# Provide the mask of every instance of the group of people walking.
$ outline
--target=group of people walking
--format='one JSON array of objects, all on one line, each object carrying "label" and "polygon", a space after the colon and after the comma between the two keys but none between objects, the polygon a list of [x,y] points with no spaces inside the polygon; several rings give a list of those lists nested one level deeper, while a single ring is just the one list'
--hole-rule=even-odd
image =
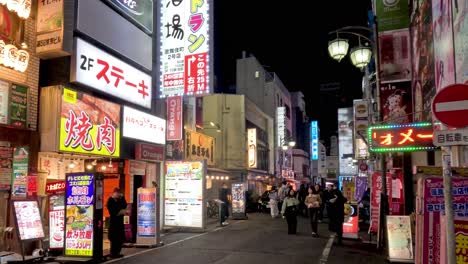
[{"label": "group of people walking", "polygon": [[343,230],[342,225],[344,221],[344,204],[348,201],[334,185],[328,185],[326,190],[322,190],[320,185],[306,187],[302,184],[297,193],[293,190],[292,186],[288,185],[285,180],[279,189],[273,187],[269,194],[271,214],[272,218],[279,217],[279,212],[284,219],[285,217],[288,227],[288,234],[297,234],[297,216],[301,215],[305,217],[309,217],[311,226],[311,232],[314,237],[318,237],[318,223],[322,221],[325,208],[329,219],[329,231],[336,233],[338,238],[338,244],[342,244],[342,238]]}]

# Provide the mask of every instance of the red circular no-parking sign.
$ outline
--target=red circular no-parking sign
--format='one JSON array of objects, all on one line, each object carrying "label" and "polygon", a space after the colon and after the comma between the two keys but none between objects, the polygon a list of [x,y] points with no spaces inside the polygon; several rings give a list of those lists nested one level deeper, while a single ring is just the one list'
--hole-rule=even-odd
[{"label": "red circular no-parking sign", "polygon": [[446,125],[450,127],[460,128],[468,126],[468,85],[460,84],[454,84],[446,87],[439,91],[435,96],[432,103],[432,111],[436,118],[441,122]]}]

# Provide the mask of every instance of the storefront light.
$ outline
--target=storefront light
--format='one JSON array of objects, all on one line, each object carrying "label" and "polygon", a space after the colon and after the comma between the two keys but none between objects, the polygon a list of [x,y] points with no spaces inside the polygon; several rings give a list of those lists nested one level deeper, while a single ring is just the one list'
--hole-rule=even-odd
[{"label": "storefront light", "polygon": [[85,167],[89,170],[90,170],[94,167],[90,164],[89,164]]},{"label": "storefront light", "polygon": [[215,179],[215,176],[211,176],[211,179]]},{"label": "storefront light", "polygon": [[216,176],[216,180],[219,180],[220,177],[218,176]]}]

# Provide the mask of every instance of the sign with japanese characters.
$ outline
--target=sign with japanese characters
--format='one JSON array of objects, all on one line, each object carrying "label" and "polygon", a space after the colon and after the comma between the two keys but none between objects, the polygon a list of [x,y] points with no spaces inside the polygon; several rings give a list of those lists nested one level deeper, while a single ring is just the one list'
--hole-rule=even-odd
[{"label": "sign with japanese characters", "polygon": [[202,1],[196,0],[163,0],[161,6],[161,26],[160,30],[161,48],[161,80],[160,97],[164,97],[184,94],[191,95],[202,95],[210,92],[210,66],[211,62],[210,53],[210,48],[212,44],[210,43],[211,5],[211,0]]},{"label": "sign with japanese characters", "polygon": [[123,13],[125,17],[127,17],[132,21],[144,28],[144,32],[151,34],[153,30],[153,0],[105,0],[118,10]]},{"label": "sign with japanese characters", "polygon": [[442,130],[434,131],[433,144],[436,146],[449,146],[464,145],[468,145],[468,129],[457,129],[455,130]]},{"label": "sign with japanese characters", "polygon": [[12,197],[18,197],[25,198],[27,195],[28,170],[29,166],[29,147],[18,147],[14,148],[13,157],[13,162],[12,169],[13,167],[12,184]]},{"label": "sign with japanese characters", "polygon": [[13,171],[12,165],[13,161],[13,148],[9,147],[0,147],[0,188],[3,189],[5,188],[10,190],[11,186],[12,179],[11,179]]},{"label": "sign with japanese characters", "polygon": [[368,140],[371,152],[391,152],[414,151],[420,151],[431,150],[435,148],[433,144],[433,132],[432,123],[412,123],[414,124],[395,125],[371,126],[368,131]]},{"label": "sign with japanese characters", "polygon": [[60,151],[100,155],[118,157],[120,153],[120,105],[105,101],[89,95],[64,88],[60,120],[60,136],[59,149]]},{"label": "sign with japanese characters", "polygon": [[[63,249],[64,245],[65,219],[65,202],[63,194],[53,194],[49,196],[49,241],[51,249]],[[65,190],[65,181],[59,182],[54,184],[59,184],[60,188],[63,186],[63,190]],[[47,186],[49,187],[49,183]]]},{"label": "sign with japanese characters", "polygon": [[211,137],[207,136],[203,134],[188,130],[186,130],[185,137],[185,142],[186,146],[185,157],[188,160],[195,160],[206,159],[208,165],[214,165],[215,160],[214,159],[215,143],[215,139]]},{"label": "sign with japanese characters", "polygon": [[467,246],[468,238],[468,218],[463,218],[459,217],[454,220],[455,234],[455,238],[456,248],[455,246],[456,258],[457,262],[455,263],[468,263],[468,244]]},{"label": "sign with japanese characters", "polygon": [[58,181],[60,182],[55,182],[47,183],[46,186],[46,192],[48,193],[52,193],[61,192],[65,191],[65,188],[66,186],[64,181]]},{"label": "sign with japanese characters", "polygon": [[412,225],[410,216],[397,215],[395,216],[386,216],[386,229],[388,249],[389,260],[392,262],[407,261],[411,262],[414,258],[411,225]]},{"label": "sign with japanese characters", "polygon": [[282,147],[285,143],[286,131],[286,108],[284,107],[277,107],[276,113],[277,123],[277,141],[278,147]]},{"label": "sign with japanese characters", "polygon": [[256,168],[257,166],[257,132],[256,128],[250,128],[247,130],[247,134],[248,140],[247,138],[248,156],[248,167],[251,168]]},{"label": "sign with japanese characters", "polygon": [[68,52],[64,51],[64,34],[63,36],[64,28],[63,29],[64,21],[64,1],[38,1],[37,7],[36,28],[37,35],[36,44],[36,55],[43,59],[53,58],[68,55]]},{"label": "sign with japanese characters", "polygon": [[161,144],[165,144],[166,140],[166,120],[134,109],[126,106],[124,106],[123,115],[123,136],[125,137],[137,139],[147,141],[152,143]]},{"label": "sign with japanese characters", "polygon": [[318,122],[316,121],[311,121],[310,125],[311,137],[311,160],[318,160],[319,154],[319,146],[318,142],[319,138],[318,129]]},{"label": "sign with japanese characters", "polygon": [[182,96],[173,96],[175,97],[170,97],[166,99],[167,103],[167,140],[169,141],[178,140],[182,140],[183,122],[183,111]]},{"label": "sign with japanese characters", "polygon": [[11,85],[10,106],[9,112],[10,116],[10,125],[16,128],[27,128],[27,119],[28,97],[28,87],[16,84]]},{"label": "sign with japanese characters", "polygon": [[135,146],[135,159],[138,160],[159,161],[163,161],[164,159],[164,146],[159,146],[150,144],[142,143],[137,143]]},{"label": "sign with japanese characters", "polygon": [[65,213],[66,211],[65,219],[66,223],[65,232],[65,255],[70,256],[93,256],[93,242],[94,200],[94,175],[90,174],[71,174],[66,177]]},{"label": "sign with japanese characters", "polygon": [[245,216],[246,202],[246,196],[245,192],[246,192],[245,184],[243,183],[233,183],[231,188],[232,196],[232,211],[233,215],[241,216]]},{"label": "sign with japanese characters", "polygon": [[[145,242],[149,244],[156,244],[156,234],[157,230],[156,219],[156,188],[138,188],[137,193],[137,239],[138,243]],[[149,239],[151,241],[145,241]]]},{"label": "sign with japanese characters", "polygon": [[43,230],[42,220],[37,201],[14,201],[13,204],[15,215],[15,217],[19,235],[19,239],[23,241],[30,240],[41,239],[45,237],[44,228]]},{"label": "sign with japanese characters", "polygon": [[72,58],[71,82],[76,82],[90,87],[106,94],[117,97],[130,102],[147,108],[151,108],[151,98],[152,92],[151,76],[143,72],[107,53],[86,42],[79,38],[75,38],[75,51]]},{"label": "sign with japanese characters", "polygon": [[165,205],[164,216],[165,220],[164,222],[166,226],[190,227],[197,228],[204,228],[204,206],[205,206],[203,193],[204,187],[204,181],[206,173],[205,163],[198,161],[167,161],[166,164],[165,189],[164,196]]}]

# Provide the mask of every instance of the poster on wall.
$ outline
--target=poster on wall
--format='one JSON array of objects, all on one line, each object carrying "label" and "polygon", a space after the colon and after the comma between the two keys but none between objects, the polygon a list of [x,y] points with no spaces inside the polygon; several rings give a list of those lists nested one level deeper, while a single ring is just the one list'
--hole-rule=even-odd
[{"label": "poster on wall", "polygon": [[12,166],[13,170],[12,181],[12,197],[24,198],[27,194],[28,173],[29,163],[29,147],[18,147],[14,148],[13,155],[13,159]]},{"label": "poster on wall", "polygon": [[13,159],[13,148],[9,147],[0,147],[0,188],[3,189],[10,189],[11,187],[12,179],[13,167],[12,169]]},{"label": "poster on wall", "polygon": [[137,193],[137,244],[146,244],[153,245],[157,244],[156,238],[157,238],[156,232],[158,232],[157,228],[156,219],[156,188],[138,188]]},{"label": "poster on wall", "polygon": [[45,236],[38,204],[37,201],[13,201],[13,205],[15,214],[15,218],[18,231],[19,239],[22,241],[32,240],[43,239]]},{"label": "poster on wall", "polygon": [[389,260],[391,262],[396,262],[407,261],[412,262],[414,259],[413,247],[411,227],[411,220],[410,216],[397,215],[399,216],[386,216],[386,229]]},{"label": "poster on wall", "polygon": [[12,84],[11,88],[10,103],[9,114],[10,112],[10,125],[14,127],[23,129],[27,127],[28,95],[28,87],[16,84]]},{"label": "poster on wall", "polygon": [[165,212],[164,221],[165,226],[187,227],[194,228],[204,228],[204,185],[204,181],[206,173],[206,162],[196,161],[166,161],[165,191],[164,195],[165,207]]},{"label": "poster on wall", "polygon": [[[454,47],[455,55],[456,77],[456,82],[461,83],[468,84],[468,56],[465,55],[468,54],[468,1],[452,0],[457,1],[457,5],[454,3],[452,3],[453,25]],[[454,8],[458,5],[458,9]]]},{"label": "poster on wall", "polygon": [[61,151],[88,154],[92,154],[115,157],[119,157],[120,153],[120,105],[103,100],[84,93],[78,92],[64,88],[63,95],[60,119],[60,137],[59,150]]},{"label": "poster on wall", "polygon": [[89,257],[93,256],[93,235],[94,231],[93,227],[94,215],[94,174],[71,174],[66,176],[65,213],[66,211],[65,219],[66,223],[65,228],[65,255],[70,256],[85,256]]},{"label": "poster on wall", "polygon": [[402,30],[388,31],[380,33],[379,38],[380,43],[379,50],[381,70],[381,83],[397,81],[411,81],[411,58],[410,35],[409,29],[406,28]]},{"label": "poster on wall", "polygon": [[[49,243],[51,249],[61,249],[64,247],[65,221],[65,201],[63,193],[56,193],[63,191],[65,186],[65,182],[59,182],[55,184],[48,184],[48,192],[52,194],[49,195]],[[54,190],[56,186],[60,186],[60,189]]]},{"label": "poster on wall", "polygon": [[9,83],[5,81],[0,80],[0,124],[7,124],[9,115],[8,116],[9,110]]},{"label": "poster on wall", "polygon": [[233,183],[232,186],[232,192],[231,190],[232,196],[232,210],[233,218],[241,218],[239,219],[245,218],[246,197],[245,194],[246,191],[244,183]]},{"label": "poster on wall", "polygon": [[395,82],[389,83],[381,84],[380,89],[380,96],[381,104],[383,108],[383,121],[387,123],[394,124],[403,124],[410,123],[412,119],[411,115],[412,111],[411,82]]},{"label": "poster on wall", "polygon": [[161,84],[159,93],[161,98],[178,95],[201,95],[210,93],[211,89],[211,78],[212,60],[210,56],[212,51],[211,29],[212,21],[211,0],[194,2],[192,1],[171,1],[161,6],[160,47],[161,60],[160,62],[162,75],[160,80]]}]

